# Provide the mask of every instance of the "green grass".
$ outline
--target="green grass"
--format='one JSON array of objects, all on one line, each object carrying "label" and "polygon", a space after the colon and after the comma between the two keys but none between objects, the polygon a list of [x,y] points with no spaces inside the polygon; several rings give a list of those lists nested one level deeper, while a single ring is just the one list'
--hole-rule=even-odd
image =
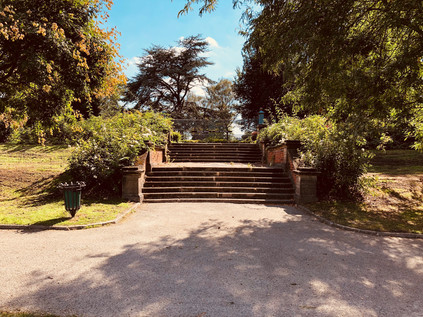
[{"label": "green grass", "polygon": [[369,173],[364,178],[366,186],[363,192],[363,200],[359,202],[326,201],[306,206],[315,213],[336,223],[361,229],[389,232],[423,233],[423,154],[412,150],[389,150],[385,152],[376,152]]},{"label": "green grass", "polygon": [[390,175],[413,174],[423,174],[423,153],[418,152],[413,150],[389,150],[385,152],[381,151],[374,152],[375,156],[371,163],[373,165],[369,168],[369,172]]},{"label": "green grass", "polygon": [[340,202],[333,201],[329,202],[322,202],[314,204],[308,206],[313,212],[321,216],[338,224],[344,225],[360,229],[370,230],[386,232],[423,233],[423,209],[417,209],[407,208],[398,210],[382,208],[371,208],[367,203]]},{"label": "green grass", "polygon": [[67,159],[71,152],[71,148],[56,146],[24,146],[0,145],[0,224],[61,226],[78,225],[84,225],[112,220],[121,212],[129,207],[129,203],[124,203],[118,198],[103,199],[89,198],[84,198],[84,191],[82,195],[82,206],[73,219],[69,213],[65,211],[63,198],[56,188],[62,177],[67,165]]}]

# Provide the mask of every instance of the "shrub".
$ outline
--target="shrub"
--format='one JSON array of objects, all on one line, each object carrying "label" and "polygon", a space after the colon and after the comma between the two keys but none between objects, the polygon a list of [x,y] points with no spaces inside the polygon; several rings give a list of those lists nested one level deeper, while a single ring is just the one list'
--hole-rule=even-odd
[{"label": "shrub", "polygon": [[321,198],[326,197],[340,198],[343,199],[352,198],[359,194],[360,184],[359,179],[366,171],[367,164],[370,158],[370,153],[362,148],[365,144],[365,140],[357,134],[355,134],[351,126],[344,124],[335,124],[321,116],[312,116],[301,119],[293,117],[284,116],[278,122],[260,131],[259,140],[272,145],[280,144],[287,140],[301,140],[302,146],[299,152],[300,164],[306,166],[311,166],[317,168],[321,173],[318,182],[318,193]]},{"label": "shrub", "polygon": [[164,144],[167,142],[167,134],[171,127],[171,120],[162,115],[151,112],[144,113],[136,112],[131,113],[121,113],[109,118],[93,117],[83,122],[83,132],[75,150],[69,160],[69,171],[74,180],[85,181],[89,190],[94,193],[114,194],[118,194],[121,187],[122,172],[121,171],[123,166],[133,164],[137,156],[146,151],[149,146]]},{"label": "shrub", "polygon": [[181,133],[180,133],[176,131],[172,131],[171,134],[171,141],[176,143],[180,143],[182,139],[182,137]]}]

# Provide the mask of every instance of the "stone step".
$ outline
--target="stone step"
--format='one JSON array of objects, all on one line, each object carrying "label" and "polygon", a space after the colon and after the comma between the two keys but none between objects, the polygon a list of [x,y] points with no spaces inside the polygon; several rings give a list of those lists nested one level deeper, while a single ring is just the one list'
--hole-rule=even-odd
[{"label": "stone step", "polygon": [[294,204],[294,199],[281,200],[283,199],[246,199],[224,198],[163,198],[161,199],[144,199],[144,203],[171,203],[184,202],[201,203],[205,202],[212,203],[232,203],[253,204],[258,204],[281,205],[289,205]]},{"label": "stone step", "polygon": [[223,162],[246,163],[262,162],[262,156],[257,144],[239,143],[174,143],[169,146],[169,157],[172,162]]},{"label": "stone step", "polygon": [[171,147],[210,147],[240,147],[238,148],[245,147],[258,147],[258,145],[257,144],[247,143],[204,143],[196,142],[198,143],[191,142],[193,143],[172,143],[168,146]]},{"label": "stone step", "polygon": [[287,177],[282,177],[278,175],[260,176],[257,177],[253,176],[153,176],[147,175],[146,180],[147,182],[152,181],[199,181],[199,182],[203,181],[226,182],[282,182],[286,181]]},{"label": "stone step", "polygon": [[160,192],[156,193],[144,193],[144,198],[147,199],[177,198],[224,198],[247,199],[269,199],[276,200],[280,199],[283,200],[287,200],[291,198],[293,194],[268,193],[242,192]]},{"label": "stone step", "polygon": [[279,167],[267,167],[253,166],[249,167],[231,166],[224,167],[226,166],[159,166],[152,168],[152,172],[173,171],[212,171],[221,172],[225,171],[248,172],[265,172],[272,173],[285,172]]},{"label": "stone step", "polygon": [[177,192],[222,192],[230,193],[234,192],[247,193],[267,193],[290,194],[294,194],[292,187],[281,188],[275,187],[226,187],[216,186],[212,187],[208,186],[201,187],[201,186],[196,187],[192,186],[188,187],[179,186],[169,187],[159,186],[161,187],[147,187],[143,188],[143,193],[158,193],[162,192],[166,193]]},{"label": "stone step", "polygon": [[243,176],[254,177],[287,177],[283,172],[265,172],[267,171],[259,172],[260,171],[254,172],[234,171],[154,171],[148,174],[148,177],[164,177],[169,176],[167,177],[174,176],[234,176],[232,177],[238,176],[245,177]]},{"label": "stone step", "polygon": [[207,162],[212,163],[212,162],[216,163],[220,162],[225,163],[223,162],[230,163],[257,163],[261,162],[261,159],[255,158],[248,158],[244,159],[232,158],[231,157],[227,158],[198,158],[172,158],[171,156],[171,162],[179,163],[182,162],[194,162],[192,163],[199,162]]},{"label": "stone step", "polygon": [[216,152],[210,153],[190,152],[188,153],[180,153],[176,154],[170,153],[170,157],[188,157],[186,158],[193,157],[235,157],[239,158],[250,157],[258,157],[262,158],[260,153],[241,153],[237,152],[229,153],[220,153]]},{"label": "stone step", "polygon": [[169,155],[172,156],[191,156],[195,155],[208,156],[214,156],[218,155],[225,156],[231,155],[244,156],[261,156],[261,153],[256,151],[234,151],[230,150],[226,151],[193,151],[187,150],[189,151],[169,151]]},{"label": "stone step", "polygon": [[249,182],[227,182],[205,181],[164,181],[160,180],[154,182],[150,180],[144,183],[144,188],[153,187],[157,188],[160,187],[222,187],[251,187],[274,188],[292,188],[291,182],[288,179],[283,182],[255,182],[257,183]]}]

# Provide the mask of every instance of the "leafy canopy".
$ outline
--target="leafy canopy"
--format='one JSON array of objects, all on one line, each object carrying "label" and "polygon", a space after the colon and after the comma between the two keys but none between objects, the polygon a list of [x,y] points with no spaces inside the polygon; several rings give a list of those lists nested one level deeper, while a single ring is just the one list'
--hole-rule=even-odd
[{"label": "leafy canopy", "polygon": [[51,123],[51,118],[69,107],[86,115],[97,112],[102,100],[117,94],[119,86],[125,81],[120,62],[116,60],[119,56],[117,50],[116,38],[117,34],[116,30],[105,30],[100,25],[107,17],[107,11],[112,5],[112,0],[2,0],[0,4],[0,107],[1,119],[8,124],[18,119],[28,119],[31,124],[35,122]]},{"label": "leafy canopy", "polygon": [[190,90],[196,85],[200,85],[210,81],[204,74],[200,73],[200,69],[212,64],[202,54],[207,51],[208,43],[198,35],[180,39],[178,42],[178,46],[166,48],[155,45],[145,51],[138,64],[138,74],[128,82],[126,91],[124,97],[124,101],[135,103],[135,109],[146,109],[170,113],[175,117],[181,116],[186,107],[186,98]]},{"label": "leafy canopy", "polygon": [[[377,0],[362,1],[356,0],[284,0],[276,1],[272,0],[240,1],[234,0],[234,4],[246,3],[255,3],[260,5],[262,10],[258,13],[245,15],[247,22],[245,33],[247,37],[246,48],[256,48],[263,58],[264,68],[277,74],[283,74],[286,81],[284,85],[289,91],[284,100],[308,111],[326,115],[337,121],[350,121],[356,129],[365,130],[369,128],[365,123],[373,119],[379,119],[380,124],[395,117],[413,122],[415,136],[420,139],[416,146],[422,148],[423,141],[421,134],[423,103],[423,8],[421,0],[407,0],[399,1]],[[218,0],[188,0],[183,12],[189,11],[192,4],[201,3],[200,13],[213,10]]]},{"label": "leafy canopy", "polygon": [[244,63],[242,69],[237,69],[237,73],[234,84],[234,90],[237,99],[241,105],[239,109],[243,119],[242,121],[244,126],[249,127],[256,124],[260,110],[264,111],[268,121],[276,117],[280,111],[292,116],[292,106],[288,103],[283,103],[282,99],[288,91],[283,86],[284,80],[282,74],[276,74],[263,69],[263,63],[261,55],[257,51],[245,50],[243,55]]}]

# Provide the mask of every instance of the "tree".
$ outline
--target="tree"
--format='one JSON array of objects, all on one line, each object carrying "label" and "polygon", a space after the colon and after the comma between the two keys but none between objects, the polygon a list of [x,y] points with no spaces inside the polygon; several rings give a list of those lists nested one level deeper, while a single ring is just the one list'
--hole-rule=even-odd
[{"label": "tree", "polygon": [[231,81],[226,79],[221,79],[218,83],[210,85],[206,89],[207,94],[203,101],[205,117],[210,119],[214,121],[217,121],[226,139],[229,140],[229,136],[231,132],[231,128],[236,116],[237,112],[237,106],[234,93],[232,89],[233,85]]},{"label": "tree", "polygon": [[[419,137],[423,107],[423,75],[423,9],[422,2],[418,0],[391,1],[383,0],[360,1],[356,0],[334,0],[330,1],[300,0],[285,1],[261,0],[242,1],[261,4],[262,11],[257,14],[247,14],[247,47],[258,48],[263,57],[264,68],[277,74],[282,73],[286,81],[285,86],[289,91],[285,99],[301,109],[329,116],[338,122],[349,122],[358,132],[372,129],[367,122],[383,122],[395,116],[415,123],[415,135]],[[188,0],[184,12],[188,11],[192,3],[203,3],[200,13],[212,10],[217,0]],[[421,147],[423,140],[421,139],[416,145]]]},{"label": "tree", "polygon": [[276,117],[281,112],[292,115],[292,108],[290,104],[283,104],[282,97],[286,94],[287,90],[283,87],[284,81],[283,76],[264,70],[262,59],[258,53],[245,50],[243,56],[244,64],[242,69],[237,69],[237,75],[234,84],[234,90],[237,99],[240,103],[239,109],[243,119],[244,126],[249,127],[252,123],[253,127],[257,122],[260,110],[264,111],[268,119]]},{"label": "tree", "polygon": [[138,64],[138,74],[128,82],[126,91],[124,97],[124,101],[135,103],[135,109],[150,109],[170,113],[175,117],[181,116],[185,109],[187,93],[195,86],[210,82],[206,75],[200,73],[200,69],[212,64],[207,58],[200,55],[207,51],[208,43],[198,35],[180,39],[177,47],[172,47],[166,48],[155,45],[145,51]]},{"label": "tree", "polygon": [[116,42],[116,30],[105,30],[100,27],[101,20],[107,19],[107,11],[112,4],[112,0],[3,0],[0,4],[0,103],[1,119],[9,124],[18,116],[28,119],[30,124],[37,122],[48,125],[53,123],[52,118],[69,107],[86,115],[98,113],[100,104],[104,98],[109,98],[118,92],[118,86],[125,81],[120,62],[114,60],[119,57]]}]

